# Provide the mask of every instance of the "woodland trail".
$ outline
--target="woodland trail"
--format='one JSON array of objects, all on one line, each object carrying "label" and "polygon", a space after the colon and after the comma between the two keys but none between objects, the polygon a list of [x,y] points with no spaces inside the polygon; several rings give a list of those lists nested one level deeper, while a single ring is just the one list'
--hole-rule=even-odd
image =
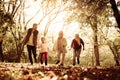
[{"label": "woodland trail", "polygon": [[86,66],[88,67],[84,66],[59,66],[52,64],[48,64],[50,65],[46,66],[36,63],[32,65],[29,64],[31,63],[0,63],[0,80],[120,80],[120,66],[103,67],[94,67]]}]

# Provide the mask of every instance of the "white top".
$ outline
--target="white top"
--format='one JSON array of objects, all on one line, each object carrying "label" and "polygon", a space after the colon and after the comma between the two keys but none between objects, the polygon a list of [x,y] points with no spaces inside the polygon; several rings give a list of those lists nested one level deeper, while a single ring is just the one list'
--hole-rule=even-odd
[{"label": "white top", "polygon": [[32,32],[29,38],[29,42],[28,40],[27,45],[29,45],[33,46],[34,45],[33,42],[33,34]]},{"label": "white top", "polygon": [[47,43],[41,43],[39,47],[40,47],[40,52],[48,52],[48,48],[49,50]]}]

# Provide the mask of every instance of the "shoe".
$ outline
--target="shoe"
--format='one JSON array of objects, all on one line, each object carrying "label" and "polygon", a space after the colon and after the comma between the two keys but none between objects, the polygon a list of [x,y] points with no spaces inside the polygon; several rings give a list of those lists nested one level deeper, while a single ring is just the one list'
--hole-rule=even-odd
[{"label": "shoe", "polygon": [[75,66],[75,63],[73,63],[73,66]]},{"label": "shoe", "polygon": [[33,63],[30,64],[33,65]]},{"label": "shoe", "polygon": [[58,61],[54,64],[57,64],[61,61]]},{"label": "shoe", "polygon": [[40,60],[41,64],[43,64],[43,60]]},{"label": "shoe", "polygon": [[61,63],[60,66],[63,66],[63,63]]},{"label": "shoe", "polygon": [[47,65],[47,60],[45,60],[45,65]]}]

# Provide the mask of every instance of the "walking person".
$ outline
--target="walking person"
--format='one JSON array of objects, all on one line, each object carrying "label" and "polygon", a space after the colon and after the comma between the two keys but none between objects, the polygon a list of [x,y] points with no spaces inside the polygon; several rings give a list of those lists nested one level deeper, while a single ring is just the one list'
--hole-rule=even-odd
[{"label": "walking person", "polygon": [[83,40],[79,37],[79,34],[75,34],[75,38],[73,39],[71,44],[71,48],[73,48],[73,65],[74,67],[76,63],[76,59],[78,64],[80,63],[80,57],[82,46],[84,51],[84,44]]},{"label": "walking person", "polygon": [[38,33],[39,33],[37,29],[38,25],[39,24],[34,23],[32,28],[29,28],[27,32],[27,34],[24,40],[24,45],[25,43],[27,45],[27,49],[29,58],[31,65],[33,65],[33,62],[32,55],[33,53],[34,61],[37,62],[36,55],[36,49],[37,43]]},{"label": "walking person", "polygon": [[38,47],[40,48],[40,52],[39,57],[41,64],[43,64],[43,60],[45,60],[45,65],[47,65],[48,61],[48,52],[49,48],[45,38],[43,36],[41,39],[41,43]]},{"label": "walking person", "polygon": [[58,37],[53,49],[55,49],[53,50],[57,52],[57,59],[56,64],[59,64],[59,62],[62,67],[64,64],[65,55],[67,52],[66,48],[67,44],[66,38],[63,37],[64,33],[63,35],[63,31],[60,31],[58,35]]}]

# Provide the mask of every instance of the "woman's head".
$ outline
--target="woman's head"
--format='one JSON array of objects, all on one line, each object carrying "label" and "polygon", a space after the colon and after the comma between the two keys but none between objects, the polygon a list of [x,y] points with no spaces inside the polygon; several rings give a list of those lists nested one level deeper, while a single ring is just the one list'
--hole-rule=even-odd
[{"label": "woman's head", "polygon": [[60,31],[59,34],[58,34],[61,39],[63,36],[63,31]]}]

